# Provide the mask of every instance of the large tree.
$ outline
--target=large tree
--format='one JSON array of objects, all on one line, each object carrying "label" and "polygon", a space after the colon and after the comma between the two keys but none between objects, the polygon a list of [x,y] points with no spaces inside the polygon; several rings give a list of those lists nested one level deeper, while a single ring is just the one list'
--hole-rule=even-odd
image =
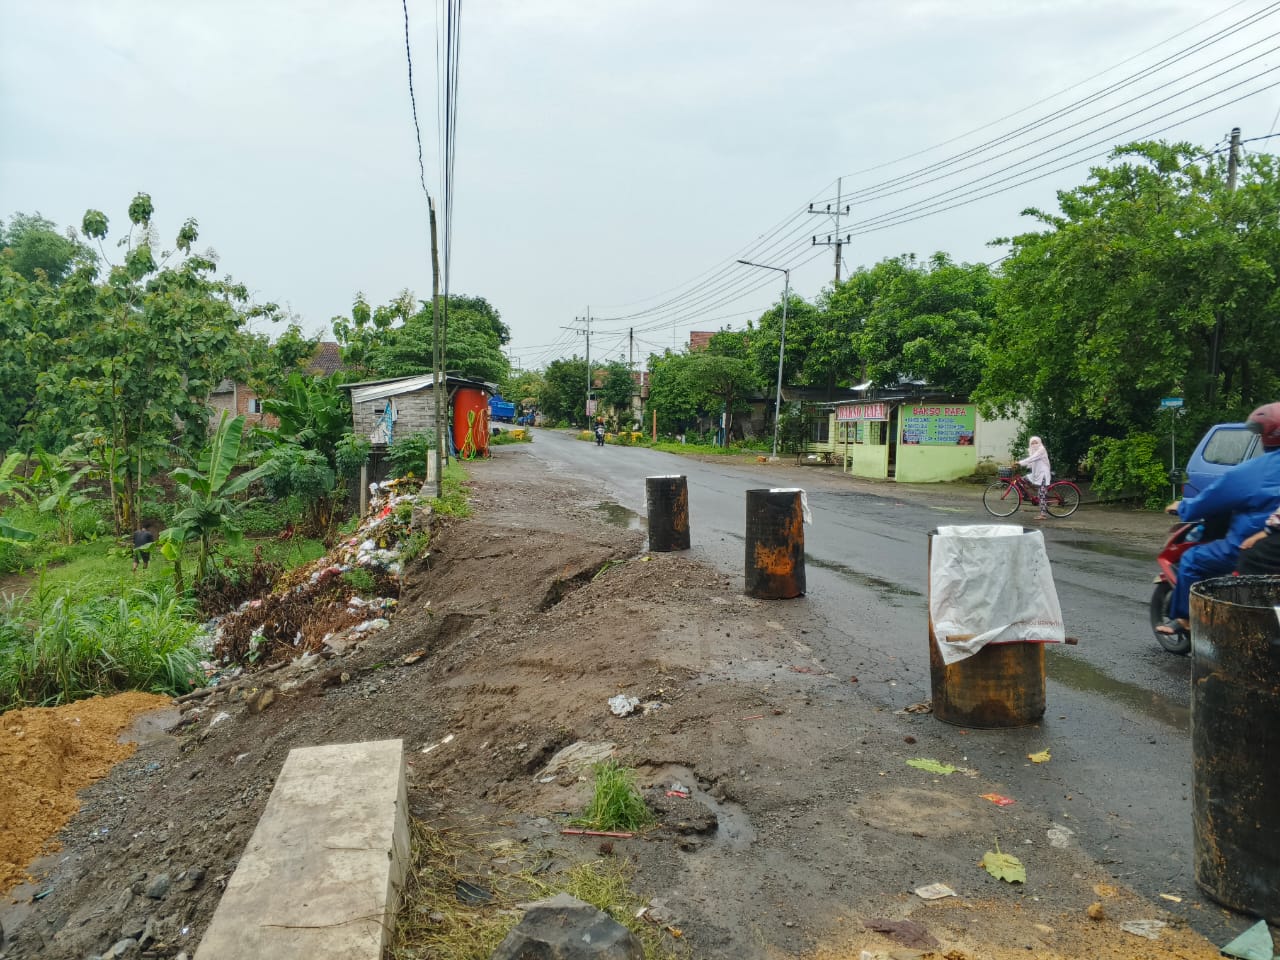
[{"label": "large tree", "polygon": [[[434,318],[431,301],[420,301],[415,310],[412,295],[406,291],[387,305],[373,308],[358,294],[350,318],[334,317],[333,330],[343,348],[344,362],[367,377],[395,377],[429,373],[433,370]],[[501,382],[509,375],[510,365],[501,348],[509,338],[509,331],[494,308],[484,298],[454,295],[441,305],[447,308],[443,317],[446,371],[493,382]]]},{"label": "large tree", "polygon": [[1162,395],[1184,396],[1187,412],[1179,427],[1188,441],[1214,421],[1242,418],[1253,406],[1280,396],[1280,370],[1273,360],[1280,348],[1280,235],[1275,212],[1280,206],[1280,163],[1272,155],[1250,154],[1240,170],[1238,190],[1228,191],[1224,158],[1205,155],[1190,145],[1147,142],[1116,149],[1110,166],[1094,168],[1086,185],[1058,194],[1059,214],[1028,210],[1041,229],[1014,237],[999,298],[1000,321],[989,336],[987,369],[977,396],[989,406],[1008,412],[1029,401],[1029,427],[1057,441],[1056,459],[1075,459],[1097,441],[1157,430],[1168,433],[1168,421],[1157,412]]},{"label": "large tree", "polygon": [[0,258],[19,275],[30,281],[41,278],[56,286],[63,281],[78,264],[93,264],[97,256],[72,233],[65,235],[58,232],[55,224],[38,213],[31,215],[18,212],[11,217],[7,225],[0,223]]},{"label": "large tree", "polygon": [[542,385],[538,395],[539,411],[551,422],[565,421],[577,424],[587,422],[585,410],[587,366],[585,360],[575,357],[567,359],[563,358],[551,362],[544,372]]},{"label": "large tree", "polygon": [[[151,197],[138,193],[129,206],[130,229],[122,239],[123,259],[113,265],[102,248],[107,275],[100,278],[95,264],[82,260],[57,288],[39,283],[31,288],[30,319],[24,338],[25,355],[39,374],[26,422],[42,446],[56,450],[78,437],[83,451],[100,465],[112,487],[117,528],[125,529],[136,520],[140,485],[177,444],[190,446],[202,440],[208,415],[206,401],[213,386],[224,376],[243,377],[248,357],[241,331],[249,316],[274,316],[275,306],[253,307],[245,286],[217,276],[214,256],[193,251],[199,233],[195,219],[188,219],[177,234],[174,251],[155,250]],[[108,235],[108,218],[92,209],[84,215],[83,234],[100,242]]]}]

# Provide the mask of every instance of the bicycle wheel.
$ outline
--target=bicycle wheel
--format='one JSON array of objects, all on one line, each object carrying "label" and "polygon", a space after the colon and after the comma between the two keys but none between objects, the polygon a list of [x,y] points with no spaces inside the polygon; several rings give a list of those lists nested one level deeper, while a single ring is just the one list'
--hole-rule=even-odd
[{"label": "bicycle wheel", "polygon": [[1066,518],[1073,514],[1080,504],[1080,492],[1074,483],[1067,481],[1059,481],[1049,486],[1047,493],[1047,510],[1050,515],[1056,518]]},{"label": "bicycle wheel", "polygon": [[989,485],[983,495],[983,502],[987,511],[995,517],[1007,517],[1014,513],[1021,505],[1022,500],[1020,492],[1015,484],[1004,480],[997,480]]}]

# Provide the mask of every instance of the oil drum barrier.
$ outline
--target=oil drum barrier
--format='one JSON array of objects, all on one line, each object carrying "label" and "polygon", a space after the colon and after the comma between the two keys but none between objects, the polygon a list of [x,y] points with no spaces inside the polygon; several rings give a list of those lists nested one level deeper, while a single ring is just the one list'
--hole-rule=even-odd
[{"label": "oil drum barrier", "polygon": [[1280,923],[1280,818],[1275,807],[1280,796],[1280,683],[1280,577],[1252,576],[1209,579],[1196,584],[1191,590],[1193,818],[1194,869],[1197,883],[1208,896],[1231,909],[1260,916],[1273,924]]},{"label": "oil drum barrier", "polygon": [[796,490],[755,489],[746,491],[745,570],[746,594],[759,599],[787,599],[803,596],[806,590],[805,571],[802,491]]},{"label": "oil drum barrier", "polygon": [[[954,725],[973,728],[1005,728],[1029,725],[1039,720],[1046,710],[1045,653],[1043,643],[1024,642],[988,644],[971,656],[948,665],[943,658],[935,632],[933,618],[928,614],[929,661],[933,714],[937,719]],[[1017,576],[1019,571],[1011,569],[997,557],[992,557],[990,576]],[[934,530],[928,533],[928,560],[932,562]],[[932,597],[933,583],[930,576],[928,590]]]},{"label": "oil drum barrier", "polygon": [[645,481],[648,528],[649,550],[655,552],[681,551],[690,549],[690,535],[687,478],[683,475],[648,476]]}]

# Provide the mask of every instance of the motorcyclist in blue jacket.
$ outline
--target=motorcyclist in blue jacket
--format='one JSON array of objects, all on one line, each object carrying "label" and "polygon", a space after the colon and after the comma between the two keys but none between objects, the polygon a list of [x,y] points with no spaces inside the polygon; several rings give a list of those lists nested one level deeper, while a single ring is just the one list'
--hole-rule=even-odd
[{"label": "motorcyclist in blue jacket", "polygon": [[1171,634],[1189,629],[1189,594],[1194,583],[1211,577],[1228,575],[1234,571],[1243,541],[1264,528],[1267,519],[1280,503],[1280,456],[1273,455],[1280,447],[1280,402],[1258,407],[1247,419],[1248,428],[1259,435],[1265,452],[1263,456],[1242,462],[1225,473],[1194,498],[1173,502],[1165,510],[1176,514],[1184,521],[1230,516],[1229,528],[1224,538],[1194,546],[1183,554],[1179,564],[1177,580],[1170,602],[1169,619],[1157,628],[1157,632]]}]

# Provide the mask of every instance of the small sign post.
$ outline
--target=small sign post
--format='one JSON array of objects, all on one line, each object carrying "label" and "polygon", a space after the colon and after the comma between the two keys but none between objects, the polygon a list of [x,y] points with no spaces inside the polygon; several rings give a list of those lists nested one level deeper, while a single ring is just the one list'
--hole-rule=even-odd
[{"label": "small sign post", "polygon": [[1170,475],[1171,485],[1174,501],[1178,499],[1177,485],[1176,446],[1176,419],[1184,405],[1183,397],[1165,397],[1160,400],[1160,409],[1169,411],[1171,427],[1171,466]]}]

